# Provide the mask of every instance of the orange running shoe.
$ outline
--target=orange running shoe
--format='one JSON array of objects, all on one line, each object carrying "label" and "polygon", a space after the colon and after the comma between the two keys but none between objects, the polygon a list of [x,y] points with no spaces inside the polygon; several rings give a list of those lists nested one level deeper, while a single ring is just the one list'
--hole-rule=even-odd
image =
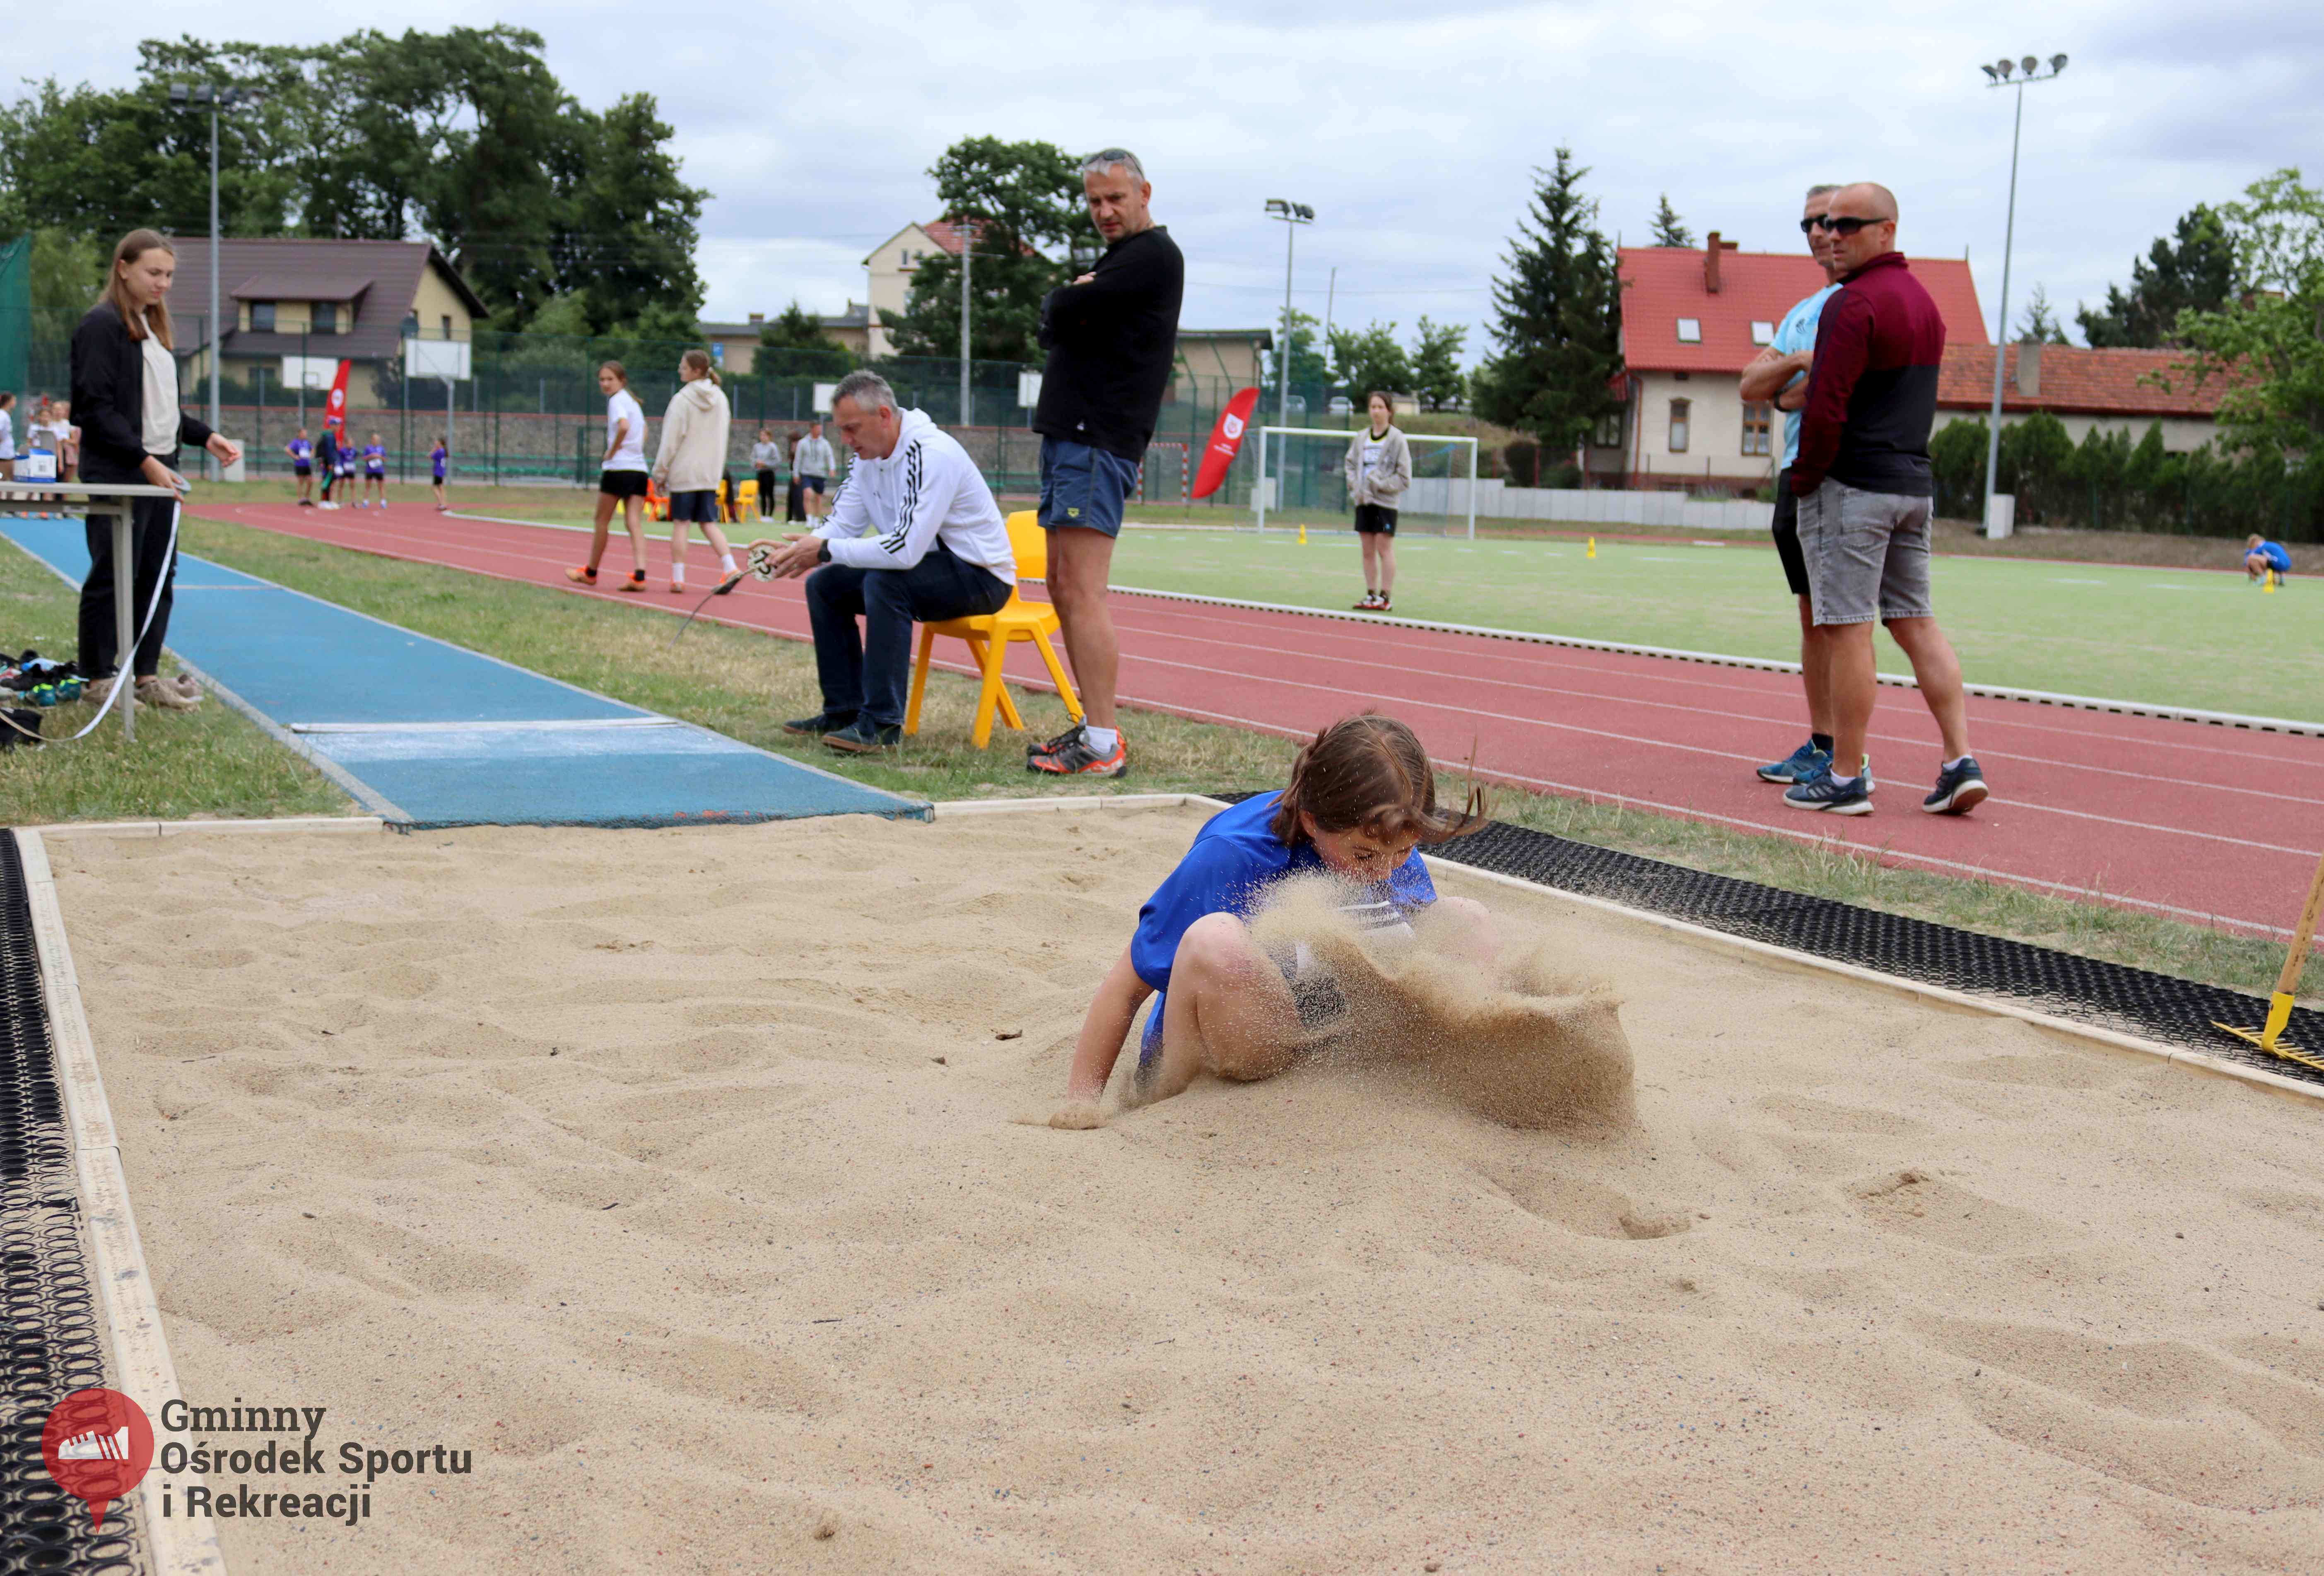
[{"label": "orange running shoe", "polygon": [[569,581],[585,585],[594,587],[598,585],[598,574],[596,570],[585,566],[569,567],[565,572]]}]

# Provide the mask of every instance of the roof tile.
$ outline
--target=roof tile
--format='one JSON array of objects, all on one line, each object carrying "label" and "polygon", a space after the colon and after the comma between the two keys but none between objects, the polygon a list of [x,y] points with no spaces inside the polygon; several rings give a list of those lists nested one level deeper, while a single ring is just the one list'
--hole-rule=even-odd
[{"label": "roof tile", "polygon": [[[1721,290],[1714,295],[1706,289],[1704,248],[1622,248],[1618,252],[1623,294],[1624,354],[1627,365],[1637,371],[1738,372],[1761,350],[1750,333],[1753,322],[1778,323],[1793,306],[1824,285],[1822,271],[1806,254],[1722,252],[1720,265]],[[1912,271],[1929,291],[1945,322],[1949,343],[1984,346],[1987,341],[1972,276],[1964,260],[1912,258]],[[1679,341],[1676,325],[1682,318],[1700,320],[1701,343]]]}]

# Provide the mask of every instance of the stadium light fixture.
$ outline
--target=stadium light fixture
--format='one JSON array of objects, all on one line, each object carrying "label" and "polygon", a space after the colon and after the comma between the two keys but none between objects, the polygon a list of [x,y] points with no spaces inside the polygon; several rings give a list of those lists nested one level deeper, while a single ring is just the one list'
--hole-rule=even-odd
[{"label": "stadium light fixture", "polygon": [[[210,296],[207,325],[209,394],[208,422],[214,431],[221,425],[221,387],[222,333],[220,327],[219,189],[219,114],[222,109],[256,106],[262,96],[257,88],[235,85],[172,82],[168,85],[168,98],[172,108],[207,109],[210,121],[209,256]],[[213,457],[205,459],[206,467],[218,466],[215,474],[223,476],[223,469]]]},{"label": "stadium light fixture", "polygon": [[[2042,61],[2031,53],[2015,64],[2006,59],[1981,68],[1988,77],[1988,88],[2007,86],[2019,88],[2015,115],[2004,254],[2004,269],[1995,342],[1995,364],[1981,530],[1990,531],[1993,521],[2008,333],[2007,310],[2014,239],[2015,202],[2023,122],[2024,86],[2053,80],[2064,69],[2068,57],[2061,52],[2050,58],[2048,74],[2040,74]],[[2012,80],[2013,69],[2021,68],[2023,71]]]},{"label": "stadium light fixture", "polygon": [[1286,271],[1279,389],[1278,424],[1288,426],[1288,385],[1292,355],[1292,331],[1293,236],[1298,226],[1315,222],[1315,210],[1309,206],[1278,198],[1267,200],[1265,207],[1269,217],[1286,223]]}]

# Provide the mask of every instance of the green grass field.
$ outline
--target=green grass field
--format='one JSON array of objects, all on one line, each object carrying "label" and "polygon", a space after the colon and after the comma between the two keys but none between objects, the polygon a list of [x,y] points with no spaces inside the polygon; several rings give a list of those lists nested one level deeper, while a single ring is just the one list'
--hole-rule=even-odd
[{"label": "green grass field", "polygon": [[[1936,610],[1973,682],[2301,719],[2324,718],[2324,623],[2314,606],[2319,586],[2296,578],[2284,591],[2264,595],[2237,575],[2107,565],[1941,557],[1932,568]],[[1797,659],[1797,615],[1773,550],[1755,538],[1719,547],[1601,540],[1591,560],[1582,541],[1424,538],[1398,541],[1397,616],[1755,657]],[[1115,555],[1115,584],[1327,609],[1344,609],[1363,592],[1359,548],[1351,534],[1277,534],[1152,529],[1126,530]],[[1904,656],[1883,633],[1878,640],[1882,671],[1909,672]]]}]

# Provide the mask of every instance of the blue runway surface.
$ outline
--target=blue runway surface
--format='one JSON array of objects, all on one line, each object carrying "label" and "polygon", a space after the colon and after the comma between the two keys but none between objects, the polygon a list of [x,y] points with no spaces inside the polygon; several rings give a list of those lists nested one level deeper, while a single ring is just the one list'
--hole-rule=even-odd
[{"label": "blue runway surface", "polygon": [[[841,779],[696,726],[656,714],[196,558],[180,555],[168,648],[271,732],[312,759],[371,811],[418,827],[491,825],[680,825],[855,813],[925,817],[925,805]],[[77,585],[89,565],[81,522],[14,518],[0,524],[9,539]]]}]

